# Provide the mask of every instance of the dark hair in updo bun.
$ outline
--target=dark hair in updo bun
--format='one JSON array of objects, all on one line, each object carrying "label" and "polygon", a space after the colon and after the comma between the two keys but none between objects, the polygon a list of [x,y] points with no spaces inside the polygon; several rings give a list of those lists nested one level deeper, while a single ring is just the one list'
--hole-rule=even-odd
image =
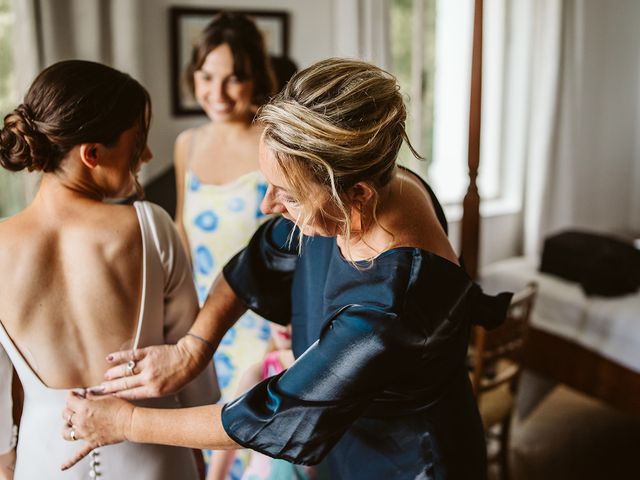
[{"label": "dark hair in updo bun", "polygon": [[30,113],[29,108],[22,103],[11,113],[4,118],[4,127],[0,132],[0,164],[8,170],[17,171],[25,169],[47,171],[51,170],[51,144],[45,136],[39,133]]},{"label": "dark hair in updo bun", "polygon": [[4,118],[4,126],[0,131],[0,165],[13,172],[22,170],[51,172],[57,169],[60,162],[74,146],[84,143],[99,143],[111,147],[123,132],[138,123],[144,136],[148,132],[151,104],[148,92],[135,80],[127,74],[98,63],[78,60],[68,60],[51,65],[38,75],[29,89],[22,104]]}]

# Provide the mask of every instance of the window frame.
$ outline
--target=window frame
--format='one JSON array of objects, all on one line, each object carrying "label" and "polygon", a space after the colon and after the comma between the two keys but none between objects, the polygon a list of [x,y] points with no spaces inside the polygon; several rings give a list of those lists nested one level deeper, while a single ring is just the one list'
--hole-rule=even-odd
[{"label": "window frame", "polygon": [[[436,56],[435,60],[433,144],[432,152],[425,152],[432,160],[426,168],[414,163],[409,164],[430,183],[441,199],[446,213],[450,221],[459,221],[462,216],[462,203],[468,184],[468,132],[470,88],[471,52],[473,29],[473,0],[436,0]],[[507,0],[484,0],[483,74],[481,152],[478,182],[481,199],[481,216],[486,217],[518,213],[522,208],[523,177],[523,159],[507,159],[508,149],[507,141],[502,134],[508,99],[514,97],[504,93],[508,73],[506,63],[509,52],[507,33]],[[412,84],[402,90],[411,92],[409,99],[409,123],[419,110],[413,107],[422,105],[424,90],[415,82],[420,82],[420,77],[414,74],[412,78]],[[421,37],[412,33],[412,51],[420,51],[423,45],[416,46]],[[451,185],[451,178],[455,179],[456,195],[447,195],[445,189]],[[413,0],[414,11],[421,11],[417,4],[424,4],[427,0]],[[413,142],[415,129],[411,127],[410,138]],[[412,28],[419,24],[414,17]],[[456,59],[456,66],[451,62],[451,58]]]}]

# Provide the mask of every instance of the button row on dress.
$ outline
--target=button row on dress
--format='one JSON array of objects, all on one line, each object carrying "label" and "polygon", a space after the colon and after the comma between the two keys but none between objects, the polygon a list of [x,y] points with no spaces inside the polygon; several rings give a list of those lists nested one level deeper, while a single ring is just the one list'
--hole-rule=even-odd
[{"label": "button row on dress", "polygon": [[99,461],[100,453],[97,449],[91,452],[90,466],[91,468],[89,472],[89,477],[92,479],[102,476],[101,472],[99,472],[97,467],[101,466]]}]

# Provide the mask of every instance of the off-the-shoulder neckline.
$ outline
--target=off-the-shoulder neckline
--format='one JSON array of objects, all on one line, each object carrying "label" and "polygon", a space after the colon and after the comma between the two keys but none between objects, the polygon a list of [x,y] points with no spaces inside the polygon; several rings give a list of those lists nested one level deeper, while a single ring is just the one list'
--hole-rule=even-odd
[{"label": "off-the-shoulder neckline", "polygon": [[346,259],[340,250],[336,242],[335,246],[338,256],[343,263],[348,264],[354,264],[358,266],[367,267],[386,257],[403,252],[419,253],[424,256],[432,258],[442,262],[459,271],[466,276],[468,276],[463,267],[442,256],[435,253],[435,252],[423,249],[419,247],[411,246],[401,246],[392,248],[384,251],[370,260],[357,260],[353,262]]}]

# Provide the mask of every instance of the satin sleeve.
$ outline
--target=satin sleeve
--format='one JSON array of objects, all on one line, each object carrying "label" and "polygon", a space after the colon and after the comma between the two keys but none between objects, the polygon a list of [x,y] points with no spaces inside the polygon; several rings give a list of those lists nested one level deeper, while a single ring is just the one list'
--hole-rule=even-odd
[{"label": "satin sleeve", "polygon": [[[194,321],[199,311],[197,295],[192,277],[190,265],[178,233],[170,216],[160,206],[145,202],[150,207],[153,220],[150,224],[154,227],[153,236],[162,266],[164,277],[164,338],[166,343],[174,344],[187,333]],[[215,403],[220,397],[220,392],[214,368],[206,368],[200,374],[183,388],[178,394],[182,407],[190,407]]]},{"label": "satin sleeve", "polygon": [[401,327],[395,315],[373,308],[351,305],[342,310],[325,328],[319,339],[286,371],[262,382],[240,397],[224,406],[222,413],[222,423],[227,434],[239,444],[272,457],[281,458],[294,463],[310,465],[319,463],[350,426],[370,404],[373,398],[384,388],[404,361]]},{"label": "satin sleeve", "polygon": [[0,455],[7,453],[13,448],[12,442],[13,434],[13,414],[12,410],[13,406],[12,397],[12,382],[13,368],[10,360],[3,347],[0,344]]},{"label": "satin sleeve", "polygon": [[291,315],[291,295],[292,281],[298,258],[299,231],[293,223],[281,217],[277,217],[268,221],[257,230],[247,246],[229,261],[223,269],[224,278],[245,306],[268,320],[283,325],[289,324]]}]

